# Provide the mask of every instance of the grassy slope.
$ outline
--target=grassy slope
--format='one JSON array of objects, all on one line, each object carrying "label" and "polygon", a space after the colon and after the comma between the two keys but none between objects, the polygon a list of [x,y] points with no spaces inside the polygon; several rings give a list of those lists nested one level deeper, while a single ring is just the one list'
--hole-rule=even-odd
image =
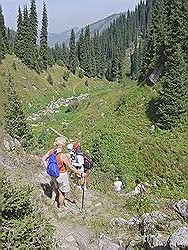
[{"label": "grassy slope", "polygon": [[[98,178],[93,177],[92,183],[95,187],[102,188],[105,192],[108,188],[108,180],[112,179],[119,174],[126,185],[125,189],[128,190],[134,187],[134,179],[139,178],[143,181],[149,181],[156,180],[160,187],[155,190],[160,196],[167,197],[186,197],[188,192],[187,187],[187,172],[188,150],[186,141],[187,135],[187,122],[172,132],[166,131],[156,130],[155,133],[150,133],[151,123],[145,111],[148,103],[152,97],[156,95],[156,90],[146,86],[142,87],[137,86],[136,83],[125,78],[123,84],[111,83],[95,79],[89,80],[89,89],[84,85],[85,79],[80,79],[72,75],[67,84],[68,88],[63,86],[62,74],[65,69],[59,65],[49,70],[54,80],[54,84],[52,87],[46,80],[47,74],[37,75],[36,73],[29,70],[18,61],[16,61],[17,71],[12,68],[13,56],[8,56],[1,67],[0,74],[0,83],[4,77],[4,73],[9,69],[15,80],[18,92],[26,108],[26,112],[29,114],[45,106],[51,99],[63,96],[67,97],[74,94],[77,95],[84,92],[89,92],[91,97],[90,100],[80,103],[76,113],[67,112],[67,108],[61,108],[58,113],[48,116],[42,118],[33,124],[33,130],[41,145],[47,149],[51,145],[56,135],[49,131],[49,126],[53,127],[67,136],[82,143],[88,150],[92,151],[92,142],[94,138],[100,142],[104,157],[102,166],[106,173]],[[121,106],[122,113],[115,112],[119,101],[122,96],[125,97],[125,105]],[[33,107],[29,109],[27,104],[32,103]],[[75,93],[71,92],[75,85],[76,87]],[[38,89],[32,88],[33,83]],[[92,173],[96,174],[95,169]],[[39,151],[38,147],[35,151]]]},{"label": "grassy slope", "polygon": [[[86,78],[81,79],[71,74],[68,81],[63,80],[63,74],[67,69],[64,67],[56,65],[48,70],[52,77],[53,81],[53,85],[49,84],[47,80],[48,73],[44,72],[45,73],[39,75],[34,71],[29,69],[24,65],[20,61],[20,60],[12,55],[8,55],[0,66],[0,84],[1,94],[3,91],[4,85],[7,73],[10,72],[14,79],[15,84],[17,92],[21,99],[24,105],[27,114],[30,114],[41,109],[41,108],[45,107],[47,103],[54,99],[57,99],[63,96],[66,97],[79,94],[81,92],[87,92],[87,88],[84,84]],[[0,98],[0,115],[4,114],[3,113],[3,98]],[[75,94],[73,90],[76,84],[78,90]],[[13,67],[13,61],[16,65],[16,71]],[[91,82],[94,80],[90,80]]]},{"label": "grassy slope", "polygon": [[[90,100],[81,104],[76,113],[66,112],[67,108],[62,108],[59,113],[55,114],[52,119],[47,117],[42,118],[41,121],[47,121],[45,126],[36,128],[36,133],[43,131],[49,135],[49,140],[47,144],[53,140],[55,135],[52,135],[48,129],[50,125],[70,138],[82,142],[86,148],[92,151],[92,139],[98,139],[101,143],[101,147],[104,153],[103,169],[108,173],[100,178],[103,180],[98,185],[105,184],[109,177],[120,175],[126,185],[127,190],[134,187],[134,182],[137,177],[144,181],[151,181],[156,180],[159,186],[157,191],[160,196],[167,197],[185,197],[188,192],[187,187],[187,162],[188,158],[187,154],[188,150],[185,138],[187,137],[187,125],[186,123],[172,132],[166,131],[156,130],[155,133],[150,133],[151,123],[145,111],[148,103],[155,94],[155,90],[149,87],[139,87],[133,82],[126,80],[124,87],[111,83],[101,90],[99,85],[97,90],[92,93]],[[117,105],[121,96],[125,97],[126,103],[121,114],[115,112]]]}]

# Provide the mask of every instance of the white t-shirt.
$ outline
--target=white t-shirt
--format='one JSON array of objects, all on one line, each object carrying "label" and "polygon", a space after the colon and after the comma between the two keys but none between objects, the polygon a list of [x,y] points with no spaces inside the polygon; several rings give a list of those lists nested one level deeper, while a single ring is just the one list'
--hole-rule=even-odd
[{"label": "white t-shirt", "polygon": [[114,182],[114,190],[117,192],[121,191],[122,187],[122,182],[118,180]]},{"label": "white t-shirt", "polygon": [[74,160],[72,160],[72,165],[76,167],[77,168],[79,168],[77,169],[81,172],[80,173],[84,172],[84,165],[83,167],[84,163],[84,157],[81,155],[76,155],[76,159]]}]

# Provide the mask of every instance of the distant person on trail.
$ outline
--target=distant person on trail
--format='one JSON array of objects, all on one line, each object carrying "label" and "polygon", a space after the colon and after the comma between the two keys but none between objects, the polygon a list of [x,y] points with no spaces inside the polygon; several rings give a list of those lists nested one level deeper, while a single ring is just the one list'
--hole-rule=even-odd
[{"label": "distant person on trail", "polygon": [[122,183],[117,176],[115,183],[114,181],[114,189],[118,194],[122,189]]},{"label": "distant person on trail", "polygon": [[82,175],[80,176],[85,178],[86,174],[84,173],[80,173],[80,171],[73,166],[68,158],[64,152],[65,148],[65,142],[64,138],[58,136],[55,140],[54,144],[55,148],[50,150],[42,157],[42,162],[46,169],[48,165],[47,161],[50,159],[51,155],[55,154],[56,155],[56,159],[59,169],[59,177],[57,177],[51,176],[51,180],[53,191],[52,195],[52,199],[57,200],[59,209],[64,211],[65,207],[65,194],[70,191],[69,179],[67,171],[67,165],[74,173]]},{"label": "distant person on trail", "polygon": [[146,191],[146,189],[144,185],[140,183],[142,182],[138,179],[136,179],[135,182],[136,186],[134,190],[134,194],[136,195],[141,194]]}]

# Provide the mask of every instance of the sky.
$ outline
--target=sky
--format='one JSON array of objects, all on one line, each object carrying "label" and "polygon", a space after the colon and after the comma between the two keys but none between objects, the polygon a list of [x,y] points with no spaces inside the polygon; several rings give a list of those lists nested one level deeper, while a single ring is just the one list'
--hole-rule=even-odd
[{"label": "sky", "polygon": [[[80,28],[99,20],[112,14],[126,11],[128,9],[134,9],[134,7],[138,2],[140,0],[45,0],[46,4],[48,13],[49,24],[48,31],[54,33],[59,33],[67,30],[73,27],[78,27]],[[22,8],[25,4],[29,6],[29,0],[0,0],[2,7],[5,19],[5,23],[7,27],[10,27],[16,30],[16,23],[18,6],[20,5]],[[36,0],[38,18],[41,19],[41,15],[43,6],[43,0]]]}]

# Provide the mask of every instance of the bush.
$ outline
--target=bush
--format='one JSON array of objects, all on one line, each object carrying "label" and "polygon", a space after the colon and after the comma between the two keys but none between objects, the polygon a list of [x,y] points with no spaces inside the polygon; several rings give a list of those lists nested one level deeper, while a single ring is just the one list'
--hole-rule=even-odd
[{"label": "bush", "polygon": [[32,199],[33,191],[32,187],[18,185],[7,180],[7,178],[4,174],[2,184],[2,231],[1,235],[2,243],[2,249],[51,249],[54,243],[53,238],[52,240],[53,227],[43,216],[41,212],[36,207],[33,207]]},{"label": "bush", "polygon": [[78,106],[78,102],[76,101],[71,101],[68,106],[68,108],[66,112],[73,112],[73,113],[77,111]]},{"label": "bush", "polygon": [[65,81],[68,81],[70,77],[69,71],[65,71],[62,77]]},{"label": "bush", "polygon": [[126,101],[125,97],[121,97],[118,102],[117,106],[115,110],[119,115],[123,114],[126,106]]},{"label": "bush", "polygon": [[89,87],[89,84],[87,79],[84,84],[85,84],[86,87]]},{"label": "bush", "polygon": [[15,61],[13,61],[12,66],[14,70],[17,70],[17,67]]},{"label": "bush", "polygon": [[78,73],[78,77],[82,79],[84,77],[84,73],[82,69],[80,69]]},{"label": "bush", "polygon": [[65,65],[63,61],[62,60],[58,60],[56,63],[60,66],[64,66]]},{"label": "bush", "polygon": [[53,80],[51,75],[49,74],[48,75],[47,80],[52,86],[53,84]]}]

